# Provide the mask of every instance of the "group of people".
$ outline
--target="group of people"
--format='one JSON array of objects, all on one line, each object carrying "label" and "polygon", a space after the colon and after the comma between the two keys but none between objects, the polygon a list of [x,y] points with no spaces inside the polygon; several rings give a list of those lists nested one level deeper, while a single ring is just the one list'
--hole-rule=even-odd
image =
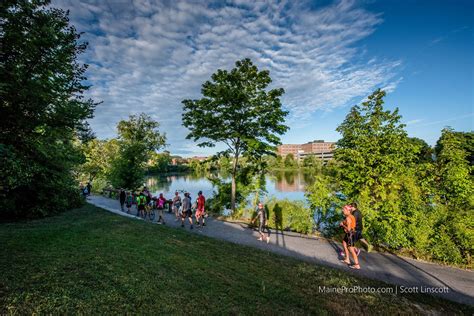
[{"label": "group of people", "polygon": [[137,194],[124,190],[120,190],[119,199],[122,211],[125,211],[125,205],[127,209],[127,213],[131,213],[131,209],[135,203],[137,211],[137,216],[146,217],[147,208],[158,210],[158,224],[165,224],[164,211],[165,207],[168,206],[169,212],[174,212],[177,221],[181,220],[181,227],[185,227],[185,221],[187,217],[191,228],[189,229],[194,229],[193,220],[193,213],[195,218],[197,227],[201,227],[206,226],[205,219],[208,215],[205,211],[205,206],[206,200],[201,190],[198,192],[198,196],[195,202],[193,204],[190,192],[185,192],[183,198],[181,198],[180,194],[177,190],[173,199],[169,200],[164,197],[163,193],[160,193],[158,197],[153,197],[150,191],[145,186],[144,189]]},{"label": "group of people", "polygon": [[[137,210],[137,216],[145,217],[146,207],[154,208],[158,210],[158,224],[166,224],[163,212],[167,204],[170,212],[173,212],[177,221],[181,221],[181,227],[185,227],[185,223],[187,218],[191,229],[194,227],[193,214],[195,218],[195,223],[198,227],[202,227],[206,226],[205,219],[207,215],[205,208],[206,199],[200,190],[197,198],[193,204],[190,192],[185,192],[183,199],[177,190],[173,199],[167,200],[161,192],[158,197],[153,197],[150,191],[145,187],[138,195],[122,190],[119,197],[122,211],[125,211],[124,204],[127,209],[127,213],[131,213],[131,208],[135,203]],[[372,246],[364,239],[362,234],[363,228],[362,215],[355,202],[343,207],[342,211],[345,218],[340,224],[345,233],[342,243],[344,248],[339,255],[343,258],[341,261],[353,269],[361,269],[358,257],[361,251],[355,246],[358,241],[365,245],[369,252]],[[258,219],[259,222],[258,229],[259,236],[257,240],[262,241],[270,242],[270,236],[268,232],[265,234],[267,216],[263,203],[258,203],[256,210],[256,215],[252,221],[253,224]]]}]

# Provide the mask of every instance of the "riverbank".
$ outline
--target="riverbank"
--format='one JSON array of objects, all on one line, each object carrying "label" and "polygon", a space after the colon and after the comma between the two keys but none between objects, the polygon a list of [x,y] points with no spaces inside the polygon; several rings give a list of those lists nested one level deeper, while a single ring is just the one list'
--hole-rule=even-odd
[{"label": "riverbank", "polygon": [[419,294],[369,293],[336,293],[336,289],[357,287],[389,290],[394,288],[382,282],[375,281],[260,250],[189,233],[185,230],[156,225],[115,215],[93,206],[88,205],[80,209],[66,212],[58,216],[24,223],[0,224],[0,239],[3,247],[0,259],[0,313],[111,313],[222,314],[252,314],[257,309],[265,313],[318,314],[324,313],[339,314],[347,313],[347,308],[362,313],[441,313],[445,314],[460,313],[472,314],[473,308],[426,295]]}]

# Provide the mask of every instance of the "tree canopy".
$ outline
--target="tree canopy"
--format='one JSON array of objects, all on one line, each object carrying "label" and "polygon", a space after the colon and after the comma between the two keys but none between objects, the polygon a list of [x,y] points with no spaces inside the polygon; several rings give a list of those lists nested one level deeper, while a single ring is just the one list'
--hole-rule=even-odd
[{"label": "tree canopy", "polygon": [[166,140],[165,134],[161,134],[159,130],[159,123],[143,113],[139,115],[131,115],[128,120],[122,120],[117,124],[118,133],[119,155],[112,161],[111,180],[112,184],[116,187],[131,189],[137,189],[143,182],[146,169],[146,164],[154,152],[165,146]]},{"label": "tree canopy", "polygon": [[[67,12],[49,7],[49,1],[3,1],[0,7],[1,32],[0,76],[0,114],[2,121],[0,128],[0,140],[1,178],[0,191],[2,196],[8,195],[8,199],[2,198],[0,209],[14,212],[14,216],[34,216],[57,212],[71,206],[78,198],[71,170],[84,159],[78,147],[74,145],[74,140],[81,136],[87,128],[84,120],[92,117],[95,104],[91,99],[86,99],[83,94],[89,88],[84,83],[87,66],[77,60],[78,55],[85,51],[88,43],[80,42],[80,34],[69,23]],[[55,191],[54,198],[50,193]]]},{"label": "tree canopy", "polygon": [[239,157],[246,155],[259,157],[265,154],[273,154],[275,146],[281,143],[279,136],[287,131],[288,127],[283,123],[288,112],[283,110],[280,99],[284,92],[282,88],[266,90],[272,80],[267,70],[259,71],[249,58],[235,62],[235,68],[229,71],[220,69],[211,76],[211,80],[204,83],[201,92],[203,96],[200,100],[183,100],[183,125],[190,130],[187,138],[199,142],[198,146],[207,147],[213,147],[219,141],[227,146],[226,153],[233,157],[231,203],[233,211],[235,209],[236,174],[238,169]]}]

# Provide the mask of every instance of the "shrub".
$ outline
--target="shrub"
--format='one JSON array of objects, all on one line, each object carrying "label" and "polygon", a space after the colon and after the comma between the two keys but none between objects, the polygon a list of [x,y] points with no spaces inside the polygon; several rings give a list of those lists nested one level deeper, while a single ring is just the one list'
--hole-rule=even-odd
[{"label": "shrub", "polygon": [[300,201],[291,201],[287,199],[281,200],[271,199],[266,203],[267,215],[268,217],[267,226],[279,230],[288,230],[306,234],[311,233],[314,225],[313,212]]}]

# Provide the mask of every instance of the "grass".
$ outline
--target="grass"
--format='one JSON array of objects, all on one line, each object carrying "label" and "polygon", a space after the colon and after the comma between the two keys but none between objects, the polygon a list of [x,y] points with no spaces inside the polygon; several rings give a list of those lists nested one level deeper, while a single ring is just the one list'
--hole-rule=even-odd
[{"label": "grass", "polygon": [[101,314],[106,313],[201,314],[364,314],[405,314],[439,312],[445,314],[473,314],[473,308],[425,295],[357,294],[318,293],[319,287],[365,286],[388,287],[383,283],[361,278],[332,269],[302,262],[294,259],[189,233],[184,231],[120,217],[87,204],[83,208],[66,212],[58,216],[29,222],[0,224],[0,231],[0,314],[65,313]]}]

